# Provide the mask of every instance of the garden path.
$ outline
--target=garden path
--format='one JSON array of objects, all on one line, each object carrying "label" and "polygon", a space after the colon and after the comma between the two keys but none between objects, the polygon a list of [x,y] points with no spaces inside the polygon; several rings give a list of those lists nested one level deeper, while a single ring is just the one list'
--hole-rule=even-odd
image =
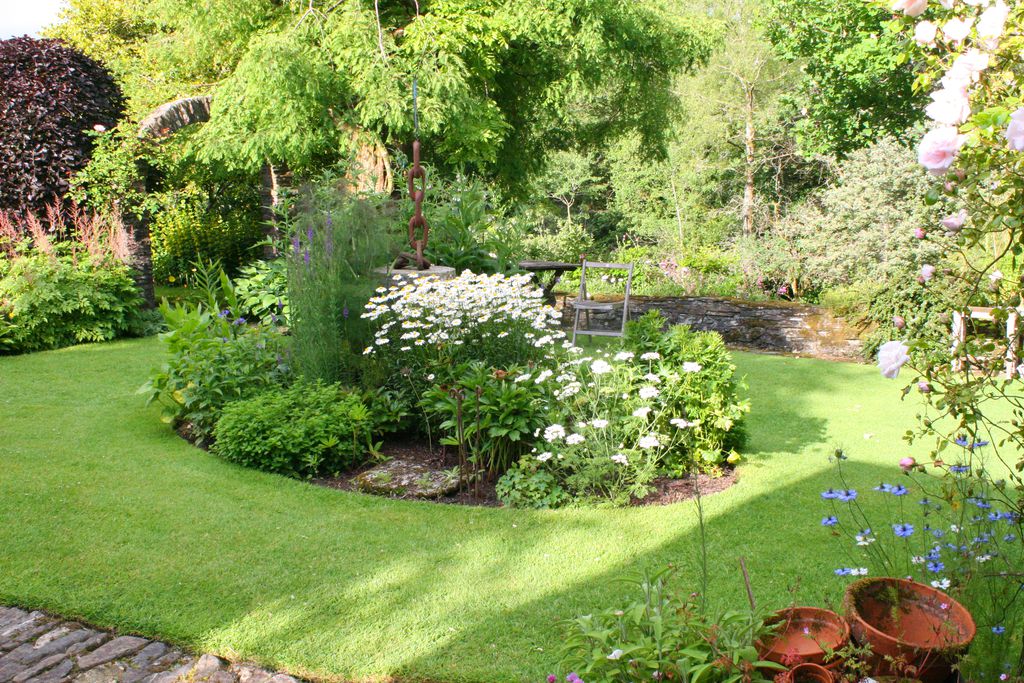
[{"label": "garden path", "polygon": [[232,664],[210,654],[197,656],[161,642],[134,636],[123,636],[92,628],[38,611],[29,612],[18,608],[0,606],[0,683],[62,683],[68,681],[79,683],[174,683],[180,681],[216,683],[298,683],[298,679],[284,674],[276,674],[248,664]]}]

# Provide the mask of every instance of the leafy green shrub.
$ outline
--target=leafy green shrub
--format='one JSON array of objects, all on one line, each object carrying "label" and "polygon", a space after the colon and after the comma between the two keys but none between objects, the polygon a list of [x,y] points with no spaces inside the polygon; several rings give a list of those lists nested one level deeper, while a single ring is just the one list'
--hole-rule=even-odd
[{"label": "leafy green shrub", "polygon": [[450,197],[430,218],[431,232],[426,255],[432,263],[453,267],[458,272],[490,273],[503,272],[510,269],[512,255],[491,233],[491,219],[487,210],[487,197],[482,185],[478,182],[458,183],[449,189]]},{"label": "leafy green shrub", "polygon": [[443,434],[442,444],[459,447],[477,472],[485,471],[491,476],[503,474],[531,446],[533,433],[545,424],[544,390],[532,382],[515,382],[514,378],[522,375],[521,369],[513,367],[503,370],[496,370],[478,361],[456,369],[454,382],[442,386],[434,385],[424,393],[421,403],[429,423]]},{"label": "leafy green shrub", "polygon": [[173,282],[182,280],[197,260],[217,261],[229,272],[234,272],[241,265],[252,259],[255,254],[254,248],[264,238],[259,216],[249,207],[241,209],[224,209],[213,205],[204,192],[188,188],[169,195],[163,208],[156,215],[153,223],[151,240],[155,281]]},{"label": "leafy green shrub", "polygon": [[628,581],[642,592],[642,598],[627,605],[576,618],[566,623],[567,633],[563,648],[563,669],[572,672],[566,680],[578,679],[592,683],[618,683],[660,681],[700,681],[704,683],[766,683],[771,680],[769,671],[780,671],[786,668],[774,663],[760,660],[755,643],[771,631],[758,616],[749,612],[733,611],[707,614],[694,597],[680,598],[667,582],[671,570],[663,570],[656,574]]},{"label": "leafy green shrub", "polygon": [[[814,193],[802,204],[793,208],[784,219],[774,225],[770,237],[742,241],[739,245],[752,280],[759,280],[765,288],[772,289],[786,283],[798,296],[809,297],[822,290],[864,282],[882,283],[917,270],[922,262],[935,263],[943,241],[938,226],[944,206],[926,206],[923,200],[929,189],[929,175],[917,162],[915,153],[889,137],[851,154],[840,166],[834,183]],[[929,229],[935,227],[926,240],[915,239],[916,228]]]},{"label": "leafy green shrub", "polygon": [[[210,291],[208,301],[195,304],[162,304],[160,310],[170,331],[160,335],[167,346],[170,358],[139,391],[147,395],[149,403],[159,400],[164,407],[164,420],[173,424],[187,423],[194,440],[201,445],[207,443],[224,407],[228,404],[254,395],[262,390],[287,383],[291,371],[286,362],[287,349],[285,339],[274,327],[252,326],[232,312],[239,308],[228,278],[221,271],[219,292]],[[226,307],[219,310],[220,298],[226,301]]]},{"label": "leafy green shrub", "polygon": [[517,508],[547,509],[560,507],[570,502],[571,498],[561,486],[554,474],[541,468],[541,464],[534,459],[522,459],[507,471],[496,484],[496,496],[506,505]]},{"label": "leafy green shrub", "polygon": [[669,281],[677,285],[688,295],[723,296],[737,296],[742,289],[743,278],[738,257],[734,252],[724,250],[718,247],[706,246],[702,248],[664,259],[659,263],[659,267]]},{"label": "leafy green shrub", "polygon": [[290,308],[288,300],[287,260],[279,258],[270,260],[259,260],[242,267],[234,281],[234,287],[242,314],[253,320],[259,320],[267,324],[288,325]]},{"label": "leafy green shrub", "polygon": [[370,440],[374,424],[370,410],[360,395],[339,386],[301,380],[289,388],[275,388],[226,406],[214,430],[214,452],[225,459],[244,466],[294,477],[312,477],[322,473],[334,475],[361,464],[374,447]]},{"label": "leafy green shrub", "polygon": [[37,252],[31,252],[12,259],[0,255],[0,353],[20,353],[61,347],[79,343],[106,341],[135,332],[142,319],[140,313],[142,298],[132,278],[130,269],[116,260],[69,254],[53,255]]},{"label": "leafy green shrub", "polygon": [[664,400],[670,406],[658,427],[666,430],[673,416],[685,415],[689,421],[700,423],[699,428],[685,431],[680,448],[667,458],[664,465],[667,471],[676,476],[685,474],[695,465],[700,469],[714,468],[725,462],[735,463],[739,457],[736,449],[742,446],[745,438],[741,423],[743,415],[749,411],[749,403],[738,396],[742,383],[735,378],[736,368],[721,336],[714,332],[696,332],[684,325],[674,325],[663,333],[664,317],[657,311],[651,311],[628,324],[623,346],[639,354],[654,352],[660,356],[657,362],[662,372],[677,373],[680,381],[664,385]]},{"label": "leafy green shrub", "polygon": [[[525,238],[523,247],[526,255],[529,259],[574,263],[578,263],[583,255],[587,255],[591,260],[595,260],[594,237],[580,221],[563,221],[556,232],[544,232]],[[575,284],[578,288],[578,277]]]}]

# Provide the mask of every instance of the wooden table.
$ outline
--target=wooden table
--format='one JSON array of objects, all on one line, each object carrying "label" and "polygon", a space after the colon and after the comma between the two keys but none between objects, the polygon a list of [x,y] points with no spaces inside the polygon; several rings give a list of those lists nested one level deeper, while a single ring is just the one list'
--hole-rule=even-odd
[{"label": "wooden table", "polygon": [[[551,261],[521,261],[518,265],[520,269],[532,273],[537,283],[541,287],[546,303],[555,304],[554,289],[563,274],[577,270],[581,267],[580,263],[555,262]],[[543,273],[552,273],[549,280],[546,284],[541,277]]]}]

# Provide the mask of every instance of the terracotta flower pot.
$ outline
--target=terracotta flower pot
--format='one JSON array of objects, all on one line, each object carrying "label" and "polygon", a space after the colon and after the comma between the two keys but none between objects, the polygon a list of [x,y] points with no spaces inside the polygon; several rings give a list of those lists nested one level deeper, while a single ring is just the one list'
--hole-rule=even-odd
[{"label": "terracotta flower pot", "polygon": [[824,667],[820,665],[812,663],[803,663],[795,666],[784,674],[784,683],[833,683],[833,677],[830,671]]},{"label": "terracotta flower pot", "polygon": [[[844,607],[854,640],[873,647],[875,675],[911,675],[926,683],[942,683],[952,672],[951,666],[966,649],[976,634],[976,626],[968,610],[944,593],[929,586],[905,579],[889,578],[866,578],[853,583],[845,590]],[[895,671],[891,660],[901,661],[916,668],[916,673]]]},{"label": "terracotta flower pot", "polygon": [[759,652],[762,659],[788,666],[804,663],[825,664],[825,648],[835,651],[849,643],[850,629],[847,623],[837,614],[828,610],[812,607],[795,607],[779,611],[767,620],[767,625],[780,624],[779,629],[774,635],[772,639],[759,644]]}]

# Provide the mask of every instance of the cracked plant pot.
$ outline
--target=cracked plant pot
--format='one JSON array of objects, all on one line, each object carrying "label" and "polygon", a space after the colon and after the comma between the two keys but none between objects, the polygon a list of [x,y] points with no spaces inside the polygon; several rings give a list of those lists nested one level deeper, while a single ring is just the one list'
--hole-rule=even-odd
[{"label": "cracked plant pot", "polygon": [[968,610],[948,595],[934,588],[911,580],[885,577],[861,579],[848,586],[844,598],[844,607],[854,640],[863,645],[870,645],[874,654],[875,673],[881,675],[910,675],[926,683],[941,683],[951,676],[953,665],[966,650],[976,634],[976,626]]},{"label": "cracked plant pot", "polygon": [[850,627],[837,613],[828,610],[814,607],[793,607],[776,612],[765,624],[779,626],[771,639],[767,639],[758,645],[762,659],[778,663],[785,666],[792,666],[805,663],[825,665],[826,652],[840,650],[848,644],[850,636]]}]

